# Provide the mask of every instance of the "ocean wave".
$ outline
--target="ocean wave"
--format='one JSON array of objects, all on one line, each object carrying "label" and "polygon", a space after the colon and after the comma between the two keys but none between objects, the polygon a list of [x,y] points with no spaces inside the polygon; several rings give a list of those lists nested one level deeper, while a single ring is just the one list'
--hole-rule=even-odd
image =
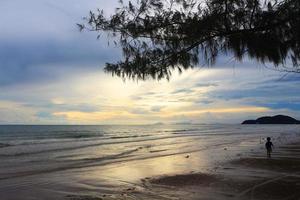
[{"label": "ocean wave", "polygon": [[111,136],[110,139],[122,139],[133,138],[144,137],[148,137],[153,135],[129,135],[127,136]]},{"label": "ocean wave", "polygon": [[195,136],[198,137],[202,136],[196,134],[194,135],[173,135],[156,137],[142,138],[141,138],[134,140],[128,140],[112,141],[114,140],[108,141],[110,140],[103,142],[104,141],[93,143],[94,144],[89,144],[74,146],[65,147],[61,148],[48,149],[30,152],[20,152],[12,154],[0,154],[0,157],[9,157],[24,156],[41,154],[48,153],[52,153],[64,151],[70,151],[85,148],[98,146],[109,145],[131,143],[136,143],[150,141],[154,141],[166,139],[172,139],[179,138]]},{"label": "ocean wave", "polygon": [[0,143],[0,148],[3,148],[8,147],[13,145],[5,143],[4,143]]},{"label": "ocean wave", "polygon": [[162,132],[168,132],[166,133],[170,132],[172,133],[175,132],[183,132],[194,131],[198,131],[202,129],[177,129],[173,130],[167,130]]}]

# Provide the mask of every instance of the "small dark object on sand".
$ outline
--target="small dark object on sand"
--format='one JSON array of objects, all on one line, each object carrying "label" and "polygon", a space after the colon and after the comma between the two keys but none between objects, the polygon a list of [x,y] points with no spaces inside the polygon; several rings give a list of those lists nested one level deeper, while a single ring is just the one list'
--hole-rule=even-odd
[{"label": "small dark object on sand", "polygon": [[189,158],[191,156],[188,155],[184,158]]},{"label": "small dark object on sand", "polygon": [[128,188],[127,191],[132,191],[136,189],[134,188],[133,186],[132,188]]}]

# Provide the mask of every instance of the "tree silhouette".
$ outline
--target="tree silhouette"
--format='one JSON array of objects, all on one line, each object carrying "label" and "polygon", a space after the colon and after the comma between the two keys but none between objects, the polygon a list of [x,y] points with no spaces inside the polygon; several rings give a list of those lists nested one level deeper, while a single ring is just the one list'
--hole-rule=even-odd
[{"label": "tree silhouette", "polygon": [[193,67],[202,62],[208,65],[213,65],[219,55],[228,55],[233,54],[235,59],[242,60],[247,56],[262,63],[269,62],[277,66],[286,64],[287,60],[292,60],[292,71],[299,72],[298,63],[300,56],[300,0],[267,0],[263,2],[259,0],[208,0],[204,1],[200,0],[138,0],[134,3],[130,2],[126,3],[120,2],[120,6],[113,15],[106,17],[102,9],[92,13],[85,19],[86,23],[78,25],[81,30],[86,29],[91,31],[106,32],[114,38],[114,43],[122,48],[124,59],[116,63],[106,63],[105,71],[124,78],[143,79],[151,78],[156,79],[169,78],[174,68],[180,71]]}]

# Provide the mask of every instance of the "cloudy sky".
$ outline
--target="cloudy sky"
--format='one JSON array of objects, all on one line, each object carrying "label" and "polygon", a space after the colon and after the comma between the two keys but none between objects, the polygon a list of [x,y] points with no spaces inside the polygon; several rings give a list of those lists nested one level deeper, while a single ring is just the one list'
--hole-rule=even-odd
[{"label": "cloudy sky", "polygon": [[267,69],[253,61],[237,62],[228,57],[221,58],[216,65],[210,68],[204,67],[186,71],[180,75],[175,73],[170,81],[150,81],[143,82],[125,81],[102,72],[103,67],[106,62],[119,60],[121,53],[117,48],[107,45],[107,36],[97,40],[95,33],[79,32],[76,26],[89,11],[97,8],[104,9],[109,14],[117,4],[117,0],[28,0],[24,1],[16,0],[0,0],[0,9],[0,124],[144,124],[160,122],[170,123],[179,122],[208,123],[238,123],[244,119],[255,118],[262,115],[285,114],[300,118],[300,90],[298,86],[300,79],[300,74],[286,74]]}]

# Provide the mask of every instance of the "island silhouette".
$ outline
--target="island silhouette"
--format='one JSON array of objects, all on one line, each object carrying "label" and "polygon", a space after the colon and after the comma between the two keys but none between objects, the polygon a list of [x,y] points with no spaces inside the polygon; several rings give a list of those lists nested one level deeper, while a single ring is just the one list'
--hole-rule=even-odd
[{"label": "island silhouette", "polygon": [[275,116],[265,116],[258,118],[255,120],[246,120],[241,123],[243,124],[300,124],[300,121],[295,119],[295,118],[289,116],[283,115],[277,115]]}]

